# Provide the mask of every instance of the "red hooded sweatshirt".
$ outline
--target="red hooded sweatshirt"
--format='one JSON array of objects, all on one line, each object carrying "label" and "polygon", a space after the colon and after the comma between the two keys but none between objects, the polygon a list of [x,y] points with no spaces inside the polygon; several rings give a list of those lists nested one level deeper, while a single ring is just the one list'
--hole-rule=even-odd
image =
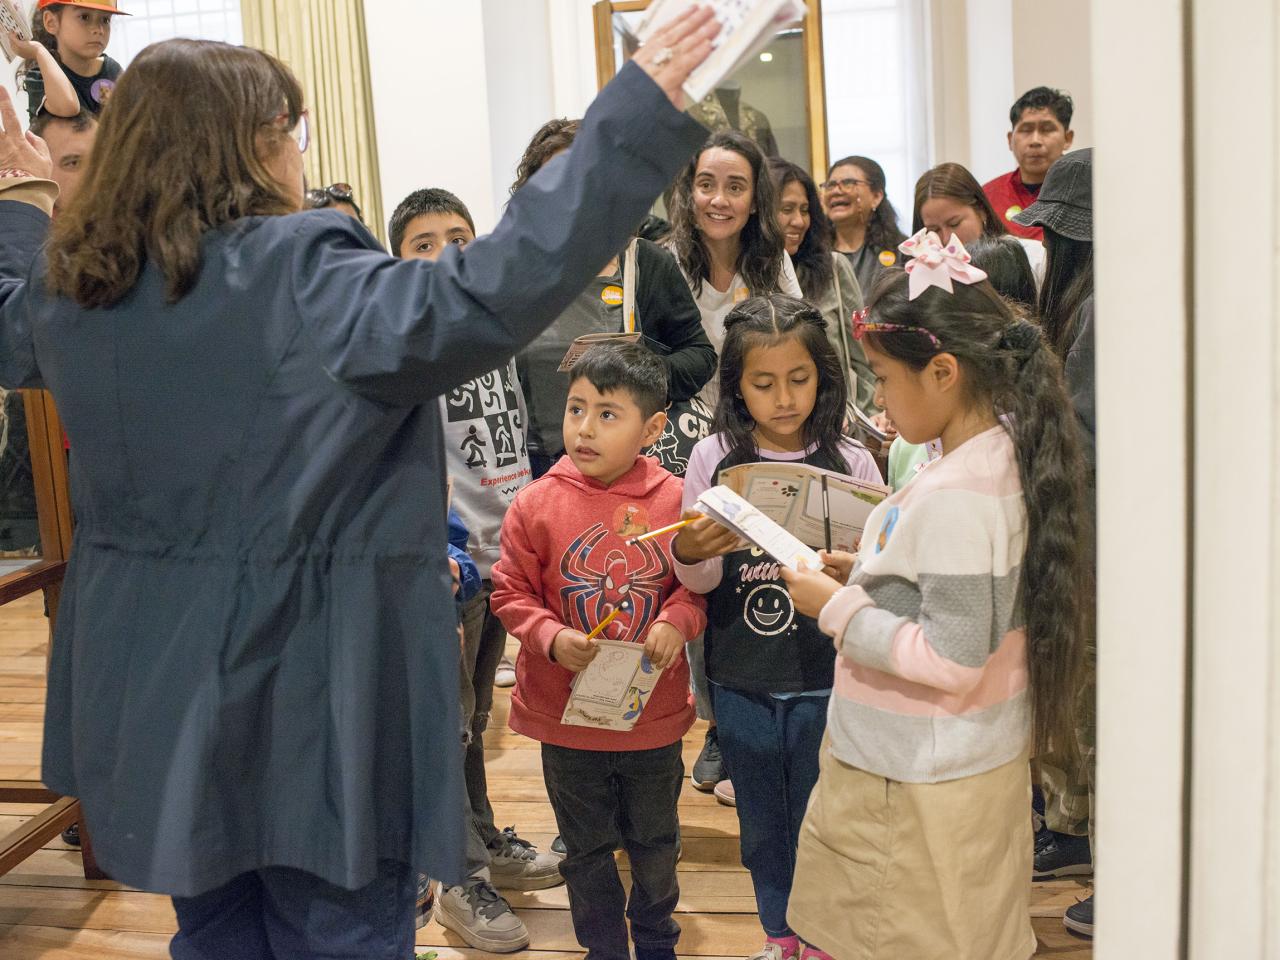
[{"label": "red hooded sweatshirt", "polygon": [[668,535],[628,546],[625,540],[680,519],[682,482],[649,457],[639,457],[632,469],[608,487],[582,475],[566,455],[547,474],[518,493],[502,524],[500,560],[492,567],[492,610],[521,642],[510,714],[510,728],[537,741],[575,749],[606,751],[643,750],[667,746],[681,738],[694,721],[685,657],[664,671],[634,729],[624,732],[561,724],[574,673],[549,659],[555,635],[567,627],[588,633],[626,598],[631,604],[605,628],[605,637],[642,643],[653,623],[668,622],[688,640],[698,636],[705,627],[704,599],[687,591],[675,577]]}]

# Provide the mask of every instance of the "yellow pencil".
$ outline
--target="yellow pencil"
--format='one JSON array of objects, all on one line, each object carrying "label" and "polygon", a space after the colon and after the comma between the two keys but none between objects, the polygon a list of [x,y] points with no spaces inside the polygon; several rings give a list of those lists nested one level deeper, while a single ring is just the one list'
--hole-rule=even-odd
[{"label": "yellow pencil", "polygon": [[650,539],[666,533],[680,529],[694,522],[701,517],[696,517],[678,521],[669,525],[632,538],[626,541],[627,545],[633,545],[642,541]]},{"label": "yellow pencil", "polygon": [[628,604],[624,602],[617,607],[593,628],[587,636],[588,640],[593,639],[599,635],[622,611]]}]

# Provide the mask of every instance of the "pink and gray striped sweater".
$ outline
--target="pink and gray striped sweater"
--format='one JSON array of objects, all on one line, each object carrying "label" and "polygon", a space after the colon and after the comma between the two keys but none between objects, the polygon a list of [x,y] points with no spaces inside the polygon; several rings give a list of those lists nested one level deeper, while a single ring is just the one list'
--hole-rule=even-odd
[{"label": "pink and gray striped sweater", "polygon": [[976,436],[921,471],[913,482],[880,504],[871,515],[851,579],[822,610],[818,625],[835,639],[838,655],[828,722],[831,750],[843,762],[894,780],[925,783],[951,780],[986,772],[1016,758],[1027,749],[1030,729],[1026,638],[1019,586],[1027,523],[1013,442],[1001,426]]}]

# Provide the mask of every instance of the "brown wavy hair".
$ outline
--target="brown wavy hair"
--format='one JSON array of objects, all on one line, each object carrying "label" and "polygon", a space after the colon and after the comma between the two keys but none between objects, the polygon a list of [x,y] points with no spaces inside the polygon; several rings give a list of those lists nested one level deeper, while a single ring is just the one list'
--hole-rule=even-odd
[{"label": "brown wavy hair", "polygon": [[262,156],[276,149],[296,149],[288,132],[298,125],[303,109],[303,91],[291,71],[277,59],[256,49],[217,42],[177,39],[150,45],[139,54],[113,90],[110,109],[103,112],[92,158],[76,198],[54,222],[48,252],[48,288],[88,308],[113,306],[129,293],[150,261],[164,275],[168,302],[177,302],[195,286],[201,270],[200,240],[207,232],[249,216],[294,213],[297,203],[271,175]]},{"label": "brown wavy hair", "polygon": [[870,332],[865,337],[872,348],[921,371],[939,351],[954,355],[968,377],[968,400],[1000,416],[1014,443],[1028,524],[1018,595],[1025,620],[1035,754],[1054,749],[1070,759],[1077,753],[1074,722],[1092,581],[1085,557],[1084,470],[1077,423],[1064,385],[1060,362],[1037,325],[1019,317],[989,282],[955,285],[954,294],[932,288],[910,301],[907,274],[899,268],[884,271],[874,288],[868,308],[872,321],[928,330],[942,343],[940,350],[927,338],[910,331]]}]

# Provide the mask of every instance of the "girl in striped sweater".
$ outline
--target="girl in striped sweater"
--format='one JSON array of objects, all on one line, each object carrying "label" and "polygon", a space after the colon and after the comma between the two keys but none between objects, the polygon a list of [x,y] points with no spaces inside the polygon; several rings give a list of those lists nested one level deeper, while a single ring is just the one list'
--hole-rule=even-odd
[{"label": "girl in striped sweater", "polygon": [[954,239],[946,247],[924,232],[901,245],[913,262],[883,278],[854,324],[877,379],[877,398],[908,443],[941,438],[943,455],[872,512],[858,556],[829,554],[826,572],[784,573],[797,610],[815,616],[838,652],[821,772],[803,824],[788,918],[795,931],[839,960],[1026,960],[1037,948],[1028,913],[1032,849],[1028,752],[1071,746],[1072,694],[1081,649],[1084,579],[1080,540],[1082,473],[1076,429],[1057,361],[1036,327],[1014,314]]}]

